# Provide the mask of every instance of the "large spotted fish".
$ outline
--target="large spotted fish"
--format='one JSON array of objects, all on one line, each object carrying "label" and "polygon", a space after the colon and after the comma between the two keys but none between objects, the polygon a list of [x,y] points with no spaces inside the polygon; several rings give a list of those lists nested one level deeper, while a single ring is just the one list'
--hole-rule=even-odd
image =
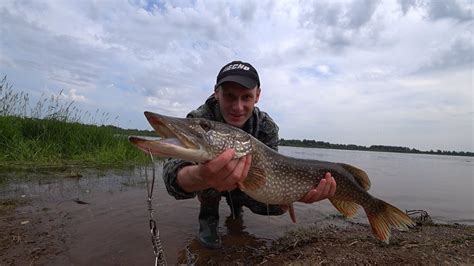
[{"label": "large spotted fish", "polygon": [[316,186],[324,176],[326,172],[330,172],[336,181],[337,187],[334,197],[329,199],[336,209],[348,218],[355,215],[359,206],[363,206],[375,236],[382,241],[389,242],[392,227],[401,230],[414,225],[413,221],[401,210],[369,194],[370,182],[366,173],[362,170],[348,164],[302,159],[285,156],[271,149],[249,134],[239,129],[226,124],[197,118],[178,118],[165,116],[149,112],[144,112],[149,122],[162,139],[158,140],[149,140],[136,137],[128,138],[131,142],[144,151],[162,157],[172,157],[201,163],[211,160],[224,151],[231,148],[235,150],[235,158],[239,158],[248,154],[252,154],[252,162],[248,175],[244,181],[238,184],[239,188],[251,197],[258,201],[269,204],[288,205],[292,219],[295,220],[292,204]]}]

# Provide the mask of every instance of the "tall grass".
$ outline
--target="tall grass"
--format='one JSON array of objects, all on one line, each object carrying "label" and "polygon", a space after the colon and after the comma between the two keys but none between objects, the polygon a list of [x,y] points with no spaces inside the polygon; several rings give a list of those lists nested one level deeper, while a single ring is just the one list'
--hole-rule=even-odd
[{"label": "tall grass", "polygon": [[99,111],[92,115],[77,108],[73,101],[65,101],[62,97],[62,92],[55,96],[46,97],[42,96],[34,105],[30,105],[29,95],[24,92],[16,92],[4,77],[0,82],[0,162],[23,162],[64,163],[75,161],[95,163],[111,163],[144,162],[147,158],[129,143],[125,136],[120,136],[120,128],[105,126],[109,119],[109,113],[102,113],[102,117],[97,118]]}]

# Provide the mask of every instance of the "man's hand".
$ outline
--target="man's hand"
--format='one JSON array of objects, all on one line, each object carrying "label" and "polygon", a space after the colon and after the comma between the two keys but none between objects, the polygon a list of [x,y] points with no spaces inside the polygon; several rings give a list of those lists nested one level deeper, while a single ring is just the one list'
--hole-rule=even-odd
[{"label": "man's hand", "polygon": [[251,155],[247,155],[238,159],[234,160],[233,159],[235,152],[232,148],[224,152],[212,160],[202,164],[184,167],[178,174],[178,182],[183,189],[188,192],[201,190],[209,188],[213,188],[219,191],[229,191],[234,189],[237,187],[237,183],[243,181],[247,176],[251,163]]},{"label": "man's hand", "polygon": [[232,148],[224,152],[214,159],[204,164],[201,164],[198,168],[197,175],[211,187],[219,191],[229,191],[234,189],[237,187],[237,183],[243,181],[247,176],[251,163],[251,155],[249,155],[242,157],[237,160],[233,160],[235,152]]},{"label": "man's hand", "polygon": [[330,197],[334,196],[336,191],[336,184],[335,180],[331,175],[329,172],[325,174],[325,178],[321,180],[316,188],[311,190],[304,196],[298,201],[300,202],[309,203],[313,203]]}]

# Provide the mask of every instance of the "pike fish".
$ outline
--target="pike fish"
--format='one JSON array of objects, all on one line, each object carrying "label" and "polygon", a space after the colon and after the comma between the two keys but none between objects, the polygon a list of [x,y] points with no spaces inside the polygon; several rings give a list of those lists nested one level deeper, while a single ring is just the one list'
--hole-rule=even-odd
[{"label": "pike fish", "polygon": [[346,217],[353,217],[360,206],[364,209],[374,234],[380,240],[388,243],[391,235],[391,229],[405,230],[415,224],[406,213],[386,202],[371,195],[367,192],[371,184],[366,172],[354,166],[348,164],[295,158],[283,155],[275,151],[244,131],[226,124],[199,118],[179,118],[166,116],[150,112],[145,112],[146,118],[161,138],[157,140],[151,140],[133,136],[129,137],[129,141],[145,152],[161,157],[170,157],[202,163],[213,159],[226,150],[231,148],[235,150],[235,159],[239,158],[248,154],[252,154],[252,161],[247,177],[237,186],[244,192],[257,201],[268,204],[288,205],[291,218],[295,221],[292,203],[297,201],[318,184],[324,177],[326,172],[330,172],[335,179],[337,184],[335,195],[329,199],[335,208]]}]

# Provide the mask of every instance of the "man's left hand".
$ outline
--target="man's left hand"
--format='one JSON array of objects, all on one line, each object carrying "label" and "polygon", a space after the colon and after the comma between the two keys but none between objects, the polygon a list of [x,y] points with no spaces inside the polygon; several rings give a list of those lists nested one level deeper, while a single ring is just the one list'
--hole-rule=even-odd
[{"label": "man's left hand", "polygon": [[319,183],[317,187],[311,190],[299,200],[297,201],[307,203],[312,203],[323,200],[327,198],[332,197],[335,195],[336,189],[336,184],[335,180],[331,175],[329,172],[325,174],[325,178],[322,179]]}]

